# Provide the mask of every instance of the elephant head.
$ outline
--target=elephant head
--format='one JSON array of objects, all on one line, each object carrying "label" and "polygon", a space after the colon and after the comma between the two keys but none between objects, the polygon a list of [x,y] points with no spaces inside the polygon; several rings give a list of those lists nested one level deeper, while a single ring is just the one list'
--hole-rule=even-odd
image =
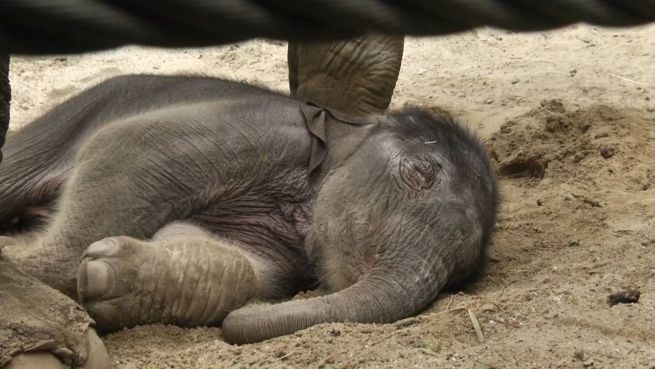
[{"label": "elephant head", "polygon": [[290,42],[288,49],[289,83],[291,95],[302,101],[309,101],[351,114],[383,113],[389,105],[399,73],[403,54],[404,38],[400,36],[368,35],[352,39],[329,42],[307,43]]},{"label": "elephant head", "polygon": [[319,323],[347,321],[377,323],[388,323],[417,314],[433,301],[442,289],[471,276],[480,269],[495,221],[498,195],[493,171],[480,141],[470,132],[444,116],[437,116],[415,109],[381,116],[366,125],[336,123],[334,118],[327,126],[327,158],[317,174],[318,192],[313,208],[312,230],[306,240],[309,256],[315,263],[321,282],[335,293],[324,296],[269,305],[251,305],[229,313],[223,324],[225,339],[236,343],[254,342],[300,330]]}]

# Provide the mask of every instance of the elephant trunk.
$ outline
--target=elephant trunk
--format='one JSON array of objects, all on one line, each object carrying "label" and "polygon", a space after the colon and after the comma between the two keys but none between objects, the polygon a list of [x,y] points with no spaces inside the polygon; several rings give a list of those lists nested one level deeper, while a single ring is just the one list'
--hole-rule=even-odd
[{"label": "elephant trunk", "polygon": [[276,304],[259,304],[250,305],[230,313],[223,322],[223,333],[226,341],[237,344],[252,343],[295,332],[317,324],[331,322],[390,323],[417,314],[436,298],[439,291],[446,283],[448,272],[441,259],[428,265],[425,258],[419,261],[417,257],[412,263],[406,260],[405,265],[397,265],[391,268],[377,267],[349,287],[329,295],[301,300],[297,300]]}]

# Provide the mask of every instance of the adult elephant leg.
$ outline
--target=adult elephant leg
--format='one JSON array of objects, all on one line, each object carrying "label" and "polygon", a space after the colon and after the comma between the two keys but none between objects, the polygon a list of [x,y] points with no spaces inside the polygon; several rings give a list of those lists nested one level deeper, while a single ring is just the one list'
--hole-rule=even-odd
[{"label": "adult elephant leg", "polygon": [[93,322],[82,308],[69,298],[20,271],[6,261],[0,260],[0,334],[0,367],[8,369],[62,369],[73,365],[77,368],[94,369],[110,369],[109,358],[104,346],[91,326]]},{"label": "adult elephant leg", "polygon": [[9,126],[11,93],[9,79],[8,80],[9,66],[9,55],[0,54],[0,162],[2,162],[2,148],[4,144],[7,131]]},{"label": "adult elephant leg", "polygon": [[242,306],[251,300],[275,296],[275,287],[270,284],[278,279],[271,264],[243,250],[235,243],[217,238],[194,225],[183,223],[173,223],[156,234],[151,241],[142,241],[127,237],[113,237],[104,239],[93,244],[86,250],[78,271],[78,291],[81,301],[94,319],[100,331],[113,331],[141,324],[164,323],[188,327],[218,325],[229,312]]},{"label": "adult elephant leg", "polygon": [[329,42],[307,43],[290,42],[288,48],[289,80],[291,95],[303,101],[309,101],[354,115],[373,113],[383,113],[389,105],[399,74],[403,54],[404,38],[399,36],[368,35],[352,39]]}]

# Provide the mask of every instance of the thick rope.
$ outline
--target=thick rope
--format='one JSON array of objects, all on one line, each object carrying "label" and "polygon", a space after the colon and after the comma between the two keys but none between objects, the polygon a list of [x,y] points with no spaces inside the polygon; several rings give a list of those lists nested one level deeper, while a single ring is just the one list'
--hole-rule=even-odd
[{"label": "thick rope", "polygon": [[516,31],[532,31],[552,29],[580,22],[617,27],[633,26],[655,21],[655,0],[352,0],[0,0],[0,149],[3,145],[8,123],[9,84],[7,80],[6,61],[1,54],[53,54],[85,52],[134,44],[167,47],[209,46],[235,42],[258,37],[300,41],[321,40],[352,37],[370,32],[405,35],[442,35],[487,26]]},{"label": "thick rope", "polygon": [[364,0],[0,0],[0,51],[22,54],[77,53],[134,44],[168,47],[181,47],[218,45],[259,37],[289,40],[319,40],[350,37],[369,32],[410,35],[443,35],[484,26],[489,26],[516,31],[532,31],[552,29],[580,22],[606,26],[633,26],[655,21],[655,0]]}]

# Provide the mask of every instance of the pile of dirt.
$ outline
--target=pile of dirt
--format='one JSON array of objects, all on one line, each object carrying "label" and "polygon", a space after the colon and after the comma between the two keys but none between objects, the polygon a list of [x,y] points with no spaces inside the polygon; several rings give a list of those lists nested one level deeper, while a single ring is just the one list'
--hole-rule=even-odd
[{"label": "pile of dirt", "polygon": [[[606,168],[608,174],[621,175],[612,172],[611,163],[603,159],[609,159],[622,152],[638,150],[639,145],[643,143],[643,150],[654,150],[645,142],[650,137],[642,135],[652,129],[652,121],[648,118],[654,114],[642,114],[637,111],[620,111],[604,105],[568,113],[560,100],[548,100],[541,103],[539,107],[502,125],[499,133],[494,134],[489,141],[491,155],[498,163],[498,172],[501,177],[511,178],[522,177],[536,177],[543,178],[551,161],[557,167],[549,169],[549,173],[573,179],[576,173],[592,167],[597,171]],[[629,189],[647,190],[652,182],[654,167],[644,163],[634,174],[635,166],[630,164],[640,164],[633,155],[619,155],[620,162],[628,165],[623,172],[631,177]]]},{"label": "pile of dirt", "polygon": [[[493,246],[489,271],[480,281],[455,294],[445,294],[421,315],[389,325],[325,324],[291,335],[252,345],[231,346],[222,341],[219,328],[184,329],[164,326],[139,327],[108,336],[106,343],[119,368],[382,368],[438,367],[443,368],[649,368],[655,366],[655,148],[655,113],[602,106],[570,111],[560,101],[545,101],[538,107],[505,123],[486,143],[499,171],[503,203]],[[629,289],[639,290],[642,294],[636,304],[608,305],[609,294]],[[474,330],[473,319],[481,326],[482,342]]]}]

